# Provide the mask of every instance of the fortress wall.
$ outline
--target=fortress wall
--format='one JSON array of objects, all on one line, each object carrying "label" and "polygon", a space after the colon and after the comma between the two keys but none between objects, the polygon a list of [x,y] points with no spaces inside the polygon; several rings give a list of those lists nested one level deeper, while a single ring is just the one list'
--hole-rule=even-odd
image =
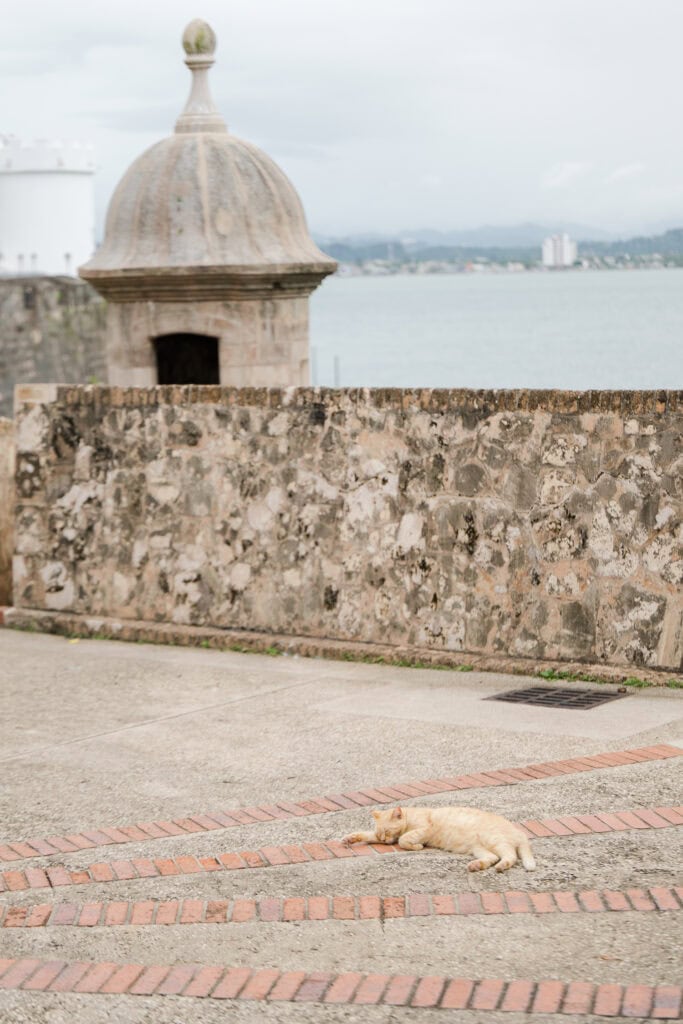
[{"label": "fortress wall", "polygon": [[12,582],[11,571],[14,542],[14,531],[13,527],[14,513],[14,425],[12,420],[0,418],[0,606],[11,604],[12,592]]},{"label": "fortress wall", "polygon": [[12,417],[13,413],[13,393],[15,384],[40,382],[103,383],[108,379],[105,355],[105,304],[87,284],[75,278],[28,276],[0,279],[0,416]]},{"label": "fortress wall", "polygon": [[19,389],[17,416],[17,520],[14,604],[23,608],[391,644],[427,649],[680,669],[683,663],[683,392],[545,392],[541,391],[253,389],[174,387],[141,389],[53,387]]}]

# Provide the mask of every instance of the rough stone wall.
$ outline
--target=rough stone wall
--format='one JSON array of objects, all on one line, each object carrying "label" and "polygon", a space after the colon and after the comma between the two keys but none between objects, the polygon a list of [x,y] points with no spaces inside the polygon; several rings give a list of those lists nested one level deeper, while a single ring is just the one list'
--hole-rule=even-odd
[{"label": "rough stone wall", "polygon": [[199,624],[461,651],[680,669],[683,658],[683,392],[524,392],[187,388],[61,388],[26,395],[18,414],[16,605],[144,620]]},{"label": "rough stone wall", "polygon": [[105,304],[89,285],[72,278],[26,277],[0,279],[0,416],[12,416],[14,387],[16,383],[50,382],[103,383],[107,381],[105,354]]},{"label": "rough stone wall", "polygon": [[12,590],[11,566],[14,543],[14,425],[12,420],[0,418],[0,606],[11,604]]}]

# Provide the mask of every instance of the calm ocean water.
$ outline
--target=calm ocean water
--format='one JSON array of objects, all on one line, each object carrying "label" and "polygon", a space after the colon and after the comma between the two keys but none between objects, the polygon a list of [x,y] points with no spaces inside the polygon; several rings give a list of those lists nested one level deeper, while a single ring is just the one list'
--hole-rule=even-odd
[{"label": "calm ocean water", "polygon": [[337,356],[340,386],[355,386],[613,389],[683,388],[683,268],[646,271],[597,271],[554,273],[519,273],[331,278],[313,295],[311,303],[311,339],[317,385],[333,386]]}]

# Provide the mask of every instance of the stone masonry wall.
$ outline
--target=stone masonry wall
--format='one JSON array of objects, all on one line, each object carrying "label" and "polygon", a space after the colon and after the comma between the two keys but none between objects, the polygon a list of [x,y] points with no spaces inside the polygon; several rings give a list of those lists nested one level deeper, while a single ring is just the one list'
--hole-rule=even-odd
[{"label": "stone masonry wall", "polygon": [[0,279],[0,416],[12,417],[14,384],[19,383],[48,382],[104,383],[108,380],[105,356],[105,304],[90,286],[72,277],[30,277]]},{"label": "stone masonry wall", "polygon": [[14,425],[12,420],[0,418],[0,606],[11,604],[12,590],[11,569],[14,540]]},{"label": "stone masonry wall", "polygon": [[27,390],[18,410],[15,604],[22,607],[154,621],[217,626],[459,651],[679,669],[683,664],[683,392],[525,392],[184,388],[65,388]]}]

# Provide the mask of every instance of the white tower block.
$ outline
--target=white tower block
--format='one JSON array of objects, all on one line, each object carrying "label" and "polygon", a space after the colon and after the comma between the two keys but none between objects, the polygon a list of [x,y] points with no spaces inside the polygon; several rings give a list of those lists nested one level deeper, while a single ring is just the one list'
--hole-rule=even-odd
[{"label": "white tower block", "polygon": [[93,178],[95,167],[93,146],[84,143],[41,140],[26,144],[13,137],[0,137],[0,275],[24,275],[31,274],[76,276],[77,267],[91,257],[95,247],[95,227]]}]

